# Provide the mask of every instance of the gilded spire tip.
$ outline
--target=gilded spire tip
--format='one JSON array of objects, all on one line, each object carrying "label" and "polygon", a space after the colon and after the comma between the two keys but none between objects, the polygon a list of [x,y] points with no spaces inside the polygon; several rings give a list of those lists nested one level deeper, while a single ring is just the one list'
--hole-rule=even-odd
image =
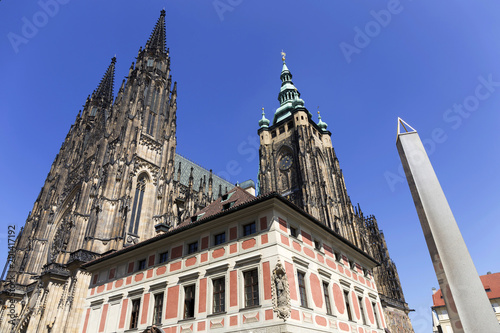
[{"label": "gilded spire tip", "polygon": [[282,61],[285,62],[286,54],[282,49],[281,53],[282,57]]}]

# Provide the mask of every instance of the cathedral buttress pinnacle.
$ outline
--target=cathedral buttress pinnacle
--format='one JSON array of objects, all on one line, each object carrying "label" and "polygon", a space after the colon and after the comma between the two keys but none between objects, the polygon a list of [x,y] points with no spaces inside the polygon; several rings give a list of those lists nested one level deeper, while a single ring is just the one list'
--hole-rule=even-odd
[{"label": "cathedral buttress pinnacle", "polygon": [[115,69],[116,57],[111,58],[111,62],[98,87],[92,94],[92,99],[102,104],[103,107],[109,106],[113,101],[114,79],[115,73]]}]

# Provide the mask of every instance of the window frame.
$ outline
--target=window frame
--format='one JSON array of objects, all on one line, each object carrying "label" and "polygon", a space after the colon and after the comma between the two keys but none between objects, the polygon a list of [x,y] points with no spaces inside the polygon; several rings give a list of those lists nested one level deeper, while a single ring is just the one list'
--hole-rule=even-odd
[{"label": "window frame", "polygon": [[[130,320],[129,321],[129,329],[137,329],[139,324],[139,320],[141,304],[141,298],[136,298],[131,300]],[[135,306],[138,302],[137,312],[134,311],[135,307]]]},{"label": "window frame", "polygon": [[[250,236],[257,233],[257,225],[255,221],[248,223],[242,225],[242,237],[245,237]],[[247,227],[250,226],[250,233],[247,233]],[[253,225],[253,229],[252,227]]]},{"label": "window frame", "polygon": [[290,227],[290,236],[296,238],[297,240],[298,236],[298,228],[291,226]]},{"label": "window frame", "polygon": [[[221,314],[226,313],[226,278],[223,274],[222,276],[218,276],[211,279],[212,283],[212,314]],[[223,287],[221,288],[223,289],[217,290],[216,289],[215,283],[222,280],[222,283],[218,285]],[[217,310],[215,302],[217,298],[219,299],[219,307]],[[218,296],[216,299],[216,295],[218,295]]]},{"label": "window frame", "polygon": [[326,310],[327,315],[333,315],[331,302],[329,290],[329,283],[325,281],[322,281],[323,292]]},{"label": "window frame", "polygon": [[[158,263],[160,264],[168,262],[169,258],[169,251],[165,251],[163,252],[158,254]],[[163,257],[165,254],[165,258]],[[164,259],[166,260],[161,260]]]},{"label": "window frame", "polygon": [[[153,295],[153,313],[152,324],[155,325],[161,325],[162,321],[163,312],[164,300],[164,292],[160,292]],[[158,306],[157,301],[159,299],[161,304]],[[159,321],[156,321],[157,317],[159,317]],[[159,307],[159,312],[158,310]]]},{"label": "window frame", "polygon": [[363,298],[365,298],[361,295],[357,295],[358,299],[359,307],[360,309],[360,313],[363,325],[367,326],[367,322],[365,314],[365,310],[363,304]]},{"label": "window frame", "polygon": [[137,261],[137,267],[136,271],[140,271],[146,269],[147,265],[146,259],[141,259]]},{"label": "window frame", "polygon": [[299,292],[300,302],[301,307],[308,308],[307,290],[306,287],[306,273],[302,271],[298,270],[297,271],[297,284]]},{"label": "window frame", "polygon": [[[242,271],[243,279],[243,302],[244,308],[250,308],[260,306],[260,296],[259,283],[260,285],[259,276],[259,267],[252,267]],[[256,278],[249,284],[247,284],[247,274],[251,274],[251,273],[255,272],[255,277],[252,276],[252,278]],[[247,296],[248,296],[247,288],[250,288],[250,293],[252,296],[252,301],[250,305]]]},{"label": "window frame", "polygon": [[[225,231],[217,234],[214,234],[213,238],[214,242],[214,246],[219,246],[217,245],[225,244],[226,242],[226,233]],[[217,239],[220,236],[222,236],[222,241]]]},{"label": "window frame", "polygon": [[348,316],[348,320],[351,322],[354,322],[352,314],[352,308],[350,298],[350,290],[343,289],[344,298],[344,302],[346,307],[346,312]]},{"label": "window frame", "polygon": [[[189,255],[198,252],[198,241],[193,241],[195,242],[188,243],[187,246],[187,255]],[[192,247],[193,245],[193,249]]]},{"label": "window frame", "polygon": [[[184,319],[193,319],[195,318],[196,310],[196,285],[197,284],[193,283],[192,284],[184,285],[183,287],[184,297],[183,318]],[[188,299],[187,287],[188,288],[192,288],[192,296],[190,295],[191,298]],[[187,304],[188,300],[190,301],[189,305]],[[188,316],[188,314],[193,314],[191,315],[193,316]],[[192,305],[192,309],[191,308]],[[189,313],[188,312],[189,309]]]}]

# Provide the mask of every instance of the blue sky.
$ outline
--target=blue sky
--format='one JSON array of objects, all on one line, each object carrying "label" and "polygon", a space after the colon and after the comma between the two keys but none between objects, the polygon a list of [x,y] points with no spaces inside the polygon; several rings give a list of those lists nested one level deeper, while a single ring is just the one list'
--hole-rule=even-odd
[{"label": "blue sky", "polygon": [[178,83],[178,152],[234,182],[256,178],[258,169],[257,130],[262,106],[270,119],[278,105],[281,63],[280,53],[283,48],[296,86],[315,119],[318,106],[332,133],[332,140],[343,171],[351,201],[360,203],[365,214],[374,214],[384,232],[391,256],[397,264],[407,302],[414,311],[412,318],[416,333],[429,332],[431,325],[431,287],[438,287],[419,222],[395,146],[397,116],[401,117],[416,129],[422,138],[479,273],[500,271],[498,256],[500,180],[497,170],[500,160],[499,140],[500,74],[499,4],[492,0],[479,2],[457,1],[452,4],[436,1],[274,1],[225,0],[209,1],[60,1],[58,7],[46,7],[35,1],[26,2],[3,0],[0,4],[0,108],[2,117],[0,136],[0,213],[0,258],[7,256],[7,225],[22,226],[43,184],[51,164],[86,97],[96,88],[112,57],[117,56],[115,91],[119,87],[140,47],[144,45],[163,7],[167,10],[167,45],[170,49],[173,77]]}]

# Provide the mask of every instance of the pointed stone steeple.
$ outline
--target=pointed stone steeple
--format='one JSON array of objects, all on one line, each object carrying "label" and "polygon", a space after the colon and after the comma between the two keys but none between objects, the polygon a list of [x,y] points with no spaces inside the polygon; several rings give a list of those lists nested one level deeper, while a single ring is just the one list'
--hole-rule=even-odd
[{"label": "pointed stone steeple", "polygon": [[285,61],[285,57],[286,53],[282,52],[282,57],[283,65],[281,74],[280,78],[282,82],[278,99],[280,103],[280,107],[276,111],[273,120],[273,125],[291,115],[291,110],[299,108],[304,108],[304,101],[300,98],[300,94],[297,89],[294,85],[292,81],[292,75],[287,66]]},{"label": "pointed stone steeple", "polygon": [[113,99],[114,81],[116,57],[113,57],[110,64],[99,85],[97,89],[93,92],[92,96],[92,100],[98,104],[102,102],[101,106],[107,106],[113,103]]},{"label": "pointed stone steeple", "polygon": [[166,54],[166,47],[165,16],[165,10],[163,9],[154,29],[148,41],[147,42],[144,50],[149,53],[159,53]]}]

